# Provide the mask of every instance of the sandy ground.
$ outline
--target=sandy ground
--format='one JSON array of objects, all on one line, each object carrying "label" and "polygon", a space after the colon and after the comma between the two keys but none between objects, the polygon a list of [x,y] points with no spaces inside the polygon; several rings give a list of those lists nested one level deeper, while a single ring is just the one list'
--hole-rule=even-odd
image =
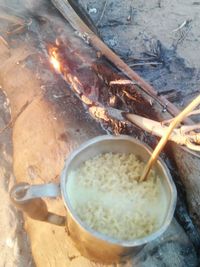
[{"label": "sandy ground", "polygon": [[[129,0],[123,1],[123,5],[119,0],[114,1],[110,0],[100,2],[93,0],[88,1],[80,0],[82,4],[88,11],[96,24],[97,22],[100,32],[106,40],[110,36],[110,46],[114,48],[120,55],[124,56],[127,52],[130,56],[134,55],[135,57],[145,50],[145,48],[142,44],[145,36],[151,36],[158,40],[169,49],[176,49],[177,55],[185,60],[187,66],[198,68],[200,67],[200,57],[198,51],[199,50],[200,38],[199,30],[200,18],[199,14],[200,10],[200,1],[186,0],[177,0],[173,1],[167,0],[151,0],[147,1],[143,0],[138,1],[134,0]],[[105,4],[106,2],[106,7],[102,17],[102,14]],[[127,43],[127,35],[129,34],[130,38]],[[122,39],[126,40],[124,43]]]},{"label": "sandy ground", "polygon": [[[154,40],[158,40],[168,49],[175,52],[172,56],[175,61],[175,56],[183,59],[185,66],[184,71],[188,71],[195,70],[192,72],[193,78],[192,91],[199,91],[198,87],[200,76],[199,72],[200,66],[200,55],[198,51],[200,46],[200,34],[199,32],[200,18],[199,14],[200,10],[200,1],[184,0],[177,0],[173,1],[167,0],[143,0],[139,1],[133,0],[118,1],[106,0],[108,1],[83,0],[79,0],[90,14],[96,24],[98,22],[98,27],[101,34],[110,47],[114,49],[119,55],[125,58],[132,57],[136,58],[141,57],[142,53],[147,50],[147,44],[144,40],[146,35]],[[0,252],[0,267],[26,267],[34,265],[31,256],[26,235],[23,229],[23,220],[20,214],[10,205],[8,193],[9,189],[15,181],[12,172],[12,155],[11,132],[9,129],[0,134],[0,194],[1,198],[0,205]],[[0,129],[3,129],[9,120],[9,104],[1,91],[0,96]],[[148,67],[147,71],[151,71],[152,67]],[[105,6],[105,10],[102,14],[102,12]],[[173,76],[174,80],[177,77]],[[148,49],[152,50],[152,47]],[[176,69],[172,71],[176,72]]]},{"label": "sandy ground", "polygon": [[108,0],[100,2],[96,0],[80,0],[83,6],[88,12],[97,26],[101,36],[110,47],[127,62],[138,63],[138,59],[147,58],[147,53],[150,57],[154,55],[150,61],[157,61],[162,65],[153,66],[149,65],[135,66],[133,67],[137,72],[160,92],[165,92],[169,90],[181,91],[180,99],[174,100],[180,109],[195,97],[199,93],[200,73],[200,55],[198,52],[200,44],[200,36],[199,32],[200,18],[199,14],[200,10],[200,2],[189,0],[177,0],[173,1],[165,0],[154,0],[144,1],[128,0],[124,1],[116,0],[117,1]]}]

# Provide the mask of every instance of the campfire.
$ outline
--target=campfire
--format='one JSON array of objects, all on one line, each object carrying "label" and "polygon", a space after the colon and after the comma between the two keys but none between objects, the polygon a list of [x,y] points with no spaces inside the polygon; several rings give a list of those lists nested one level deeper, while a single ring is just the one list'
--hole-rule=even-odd
[{"label": "campfire", "polygon": [[[49,53],[50,61],[54,68],[57,73],[61,74],[64,80],[71,85],[71,88],[74,92],[88,108],[91,115],[97,119],[105,120],[106,122],[115,120],[122,121],[125,123],[129,122],[134,124],[150,133],[155,135],[159,137],[163,136],[167,128],[167,124],[171,121],[163,122],[159,122],[149,119],[133,114],[107,106],[102,103],[98,102],[98,96],[95,100],[90,94],[93,90],[88,82],[83,84],[80,78],[77,77],[73,72],[71,61],[72,59],[68,60],[69,56],[68,57],[69,53],[66,48],[64,41],[60,42],[57,41],[57,46],[56,43],[53,47],[49,48]],[[191,126],[181,126],[177,129],[173,130],[172,134],[168,138],[178,144],[184,145],[193,150],[200,151],[200,133],[196,132],[191,132],[192,130],[199,129],[199,123]],[[118,79],[109,81],[109,86],[114,86],[118,86],[122,88],[125,86],[129,86],[132,85],[133,87],[138,84],[134,81],[122,79]],[[73,60],[79,60],[79,63],[84,65],[86,63],[84,58],[79,55],[81,54],[76,52],[72,55],[74,56]],[[134,105],[140,105],[146,101],[144,98],[142,102],[136,97],[132,96],[128,93],[127,93],[129,97],[134,101]],[[199,114],[199,110],[190,113],[189,115]],[[75,73],[79,75],[77,71],[75,69]],[[101,81],[99,84],[103,83]],[[110,89],[108,86],[108,91]]]},{"label": "campfire", "polygon": [[49,52],[50,56],[50,61],[54,68],[58,73],[61,73],[61,68],[60,63],[56,57],[56,52],[52,47],[52,50],[51,48]]},{"label": "campfire", "polygon": [[[83,12],[80,4],[74,1],[58,0],[52,0],[52,4],[46,1],[43,7],[39,10],[26,13],[26,8],[18,13],[11,9],[7,9],[7,16],[2,11],[3,28],[7,27],[8,33],[2,31],[0,39],[1,52],[0,77],[2,89],[7,104],[11,109],[11,118],[1,125],[0,136],[4,145],[4,136],[12,129],[13,155],[13,170],[16,181],[9,182],[5,181],[7,194],[14,183],[27,183],[32,185],[49,184],[49,188],[55,190],[45,196],[50,197],[55,197],[59,191],[59,178],[66,160],[71,155],[72,151],[86,141],[94,137],[107,134],[107,138],[124,134],[143,141],[154,149],[160,139],[171,129],[167,138],[166,150],[161,155],[167,164],[178,189],[178,202],[175,214],[178,223],[173,221],[165,234],[150,246],[146,246],[138,255],[128,259],[122,266],[128,264],[133,265],[137,262],[143,264],[145,258],[156,266],[155,259],[152,255],[152,248],[156,250],[159,255],[163,255],[163,247],[167,256],[161,260],[168,265],[167,259],[171,259],[175,265],[181,261],[188,263],[191,259],[186,252],[190,250],[194,267],[197,261],[197,254],[200,242],[199,233],[199,221],[200,217],[199,208],[199,164],[200,138],[198,116],[199,97],[193,96],[194,103],[186,113],[183,106],[178,109],[176,105],[170,102],[168,97],[157,91],[163,86],[158,84],[154,89],[152,80],[147,82],[141,77],[149,70],[154,72],[153,68],[160,68],[160,74],[170,66],[160,59],[158,63],[155,54],[147,55],[140,59],[138,73],[129,66],[129,62],[123,54],[117,55],[118,51],[113,44],[115,40],[105,43],[92,25],[89,16],[96,13],[95,9],[88,8],[88,13]],[[62,266],[91,266],[95,264],[80,256],[79,251],[71,244],[70,232],[66,233],[60,226],[47,224],[43,221],[55,222],[54,214],[58,214],[63,226],[67,212],[60,197],[55,200],[45,199],[41,202],[37,202],[38,210],[45,209],[45,217],[39,222],[24,216],[25,226],[31,243],[25,245],[28,251],[30,246],[36,266],[41,267],[49,265]],[[100,15],[97,11],[99,30],[104,29],[101,23],[108,4],[108,0]],[[16,220],[21,226],[22,216],[15,211]],[[82,235],[75,231],[78,245]],[[5,155],[5,161],[10,160],[6,153],[2,152],[2,159]],[[178,32],[185,27],[186,23],[176,28]],[[8,240],[6,244],[12,248],[13,241]],[[15,234],[16,242],[22,237]],[[109,25],[117,23],[112,19]],[[3,176],[8,177],[7,173],[2,172]],[[167,248],[170,241],[172,249]],[[127,26],[130,20],[122,26]],[[50,187],[56,183],[56,187]],[[22,247],[22,258],[24,250]],[[31,194],[35,194],[34,189]]]}]

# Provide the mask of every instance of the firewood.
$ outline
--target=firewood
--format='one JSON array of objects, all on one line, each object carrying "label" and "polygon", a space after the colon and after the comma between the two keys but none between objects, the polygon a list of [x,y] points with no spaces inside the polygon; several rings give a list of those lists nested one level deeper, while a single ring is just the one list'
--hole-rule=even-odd
[{"label": "firewood", "polygon": [[[155,89],[149,84],[145,81],[135,72],[117,55],[97,36],[95,34],[81,19],[76,13],[70,4],[68,0],[52,0],[52,2],[55,6],[68,21],[71,25],[79,34],[85,41],[93,46],[120,70],[128,77],[133,81],[137,83],[139,87],[158,102],[161,106],[166,107],[167,111],[173,116],[176,116],[179,112],[178,108],[177,108],[163,96],[159,96]],[[187,123],[192,123],[191,119],[186,119]]]},{"label": "firewood", "polygon": [[183,121],[183,120],[188,114],[188,113],[192,112],[194,108],[200,104],[200,95],[194,99],[181,113],[176,116],[170,124],[166,131],[162,137],[151,155],[151,156],[145,167],[143,172],[139,180],[141,181],[145,181],[147,179],[149,172],[153,165],[156,161],[160,153],[167,142],[170,135],[174,129],[179,123]]},{"label": "firewood", "polygon": [[[113,108],[101,108],[102,112],[103,112],[109,116],[117,120],[125,122],[129,122],[137,126],[153,135],[157,136],[158,137],[162,137],[166,131],[168,127],[167,128],[166,123],[174,121],[171,119],[167,121],[161,122],[160,122],[140,116],[136,114],[134,114]],[[190,132],[193,130],[200,129],[200,124],[194,124],[192,125],[183,125],[178,128],[175,128],[172,132],[169,137],[169,140],[174,142],[179,145],[185,146],[190,149],[196,151],[200,151],[200,133],[196,132]],[[198,114],[200,110],[196,110],[192,112],[188,115],[192,114]]]}]

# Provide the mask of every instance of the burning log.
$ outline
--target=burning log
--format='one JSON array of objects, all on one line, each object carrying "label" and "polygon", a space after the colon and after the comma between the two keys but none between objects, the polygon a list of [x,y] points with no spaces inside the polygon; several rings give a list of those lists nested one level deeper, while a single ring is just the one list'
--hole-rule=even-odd
[{"label": "burning log", "polygon": [[[161,137],[168,127],[163,125],[164,124],[141,116],[113,109],[111,113],[110,107],[106,108],[104,103],[99,103],[99,95],[110,90],[109,86],[124,86],[124,88],[129,87],[130,85],[134,88],[137,83],[122,79],[119,75],[112,73],[111,75],[107,67],[101,64],[101,70],[98,66],[97,62],[91,62],[91,59],[87,58],[87,54],[81,55],[78,51],[78,49],[72,48],[72,44],[60,40],[53,46],[49,48],[50,60],[56,71],[61,74],[65,81],[71,85],[71,88],[80,99],[88,108],[91,115],[102,120],[107,121],[114,119],[126,122],[127,120],[132,123],[154,135]],[[200,147],[194,143],[200,144],[200,140],[199,133],[187,134],[190,129],[200,128],[197,124],[192,126],[184,126],[174,130],[172,136],[171,134],[170,139],[180,145],[184,145],[193,150],[200,151]],[[143,99],[135,89],[134,93],[130,94],[123,88],[123,93],[130,98],[133,103],[131,104],[136,107],[142,105],[144,110],[143,115],[152,117],[153,113],[145,112],[150,109],[149,104],[144,97]],[[144,109],[144,105],[149,108]],[[77,66],[74,69],[73,66]],[[114,80],[109,80],[114,78]],[[119,117],[119,112],[121,113]]]},{"label": "burning log", "polygon": [[[84,103],[90,107],[89,112],[98,117],[106,121],[109,121],[106,111],[98,101],[98,93],[96,87],[100,88],[104,85],[102,80],[97,84],[100,79],[94,75],[91,80],[84,81],[79,79],[78,76],[82,76],[82,72],[84,72],[84,65],[86,62],[85,58],[76,52],[75,53],[79,58],[77,62],[81,67],[73,71],[74,73],[71,75],[72,68],[75,58],[71,60],[65,60],[66,55],[70,55],[65,46],[66,42],[60,42],[62,43],[57,42],[57,45],[49,49],[50,58],[55,70],[62,74],[62,75],[67,82],[71,84],[72,88],[82,101]],[[120,60],[118,56],[113,53],[106,45],[102,44],[100,39],[96,36],[95,42],[91,37],[91,43],[105,52],[103,52],[117,67],[128,75],[133,81],[115,78],[115,80],[109,81],[109,85],[138,85],[138,79],[140,84],[143,84],[142,88],[160,103],[165,100],[165,105],[169,105],[172,114],[174,115],[177,113],[177,109],[169,102],[164,98],[155,97],[155,90],[146,85],[144,81],[139,77],[124,63]],[[92,31],[81,21],[80,21],[75,12],[71,10],[71,7],[67,1],[56,1],[54,3],[65,17],[71,21],[73,27],[74,27],[82,32],[87,30],[87,34],[92,34]],[[162,124],[145,119],[137,117],[139,115],[129,114],[125,117],[141,128],[157,136],[162,136],[167,127],[162,127]],[[181,127],[178,131],[176,129],[174,135],[170,137],[170,140],[175,141],[177,144],[184,145],[193,150],[199,151],[200,149],[195,143],[199,144],[200,140],[198,133],[184,135]],[[125,94],[134,101],[133,105],[137,103],[137,99],[124,90]],[[84,89],[84,93],[79,89],[80,85]],[[68,13],[67,12],[69,8],[72,12]],[[92,83],[95,87],[90,87]],[[107,73],[104,69],[103,73]],[[89,95],[92,91],[93,95]],[[69,67],[71,70],[69,73]],[[87,92],[88,88],[90,92]]]},{"label": "burning log", "polygon": [[[10,101],[12,113],[13,123],[13,139],[14,161],[14,171],[17,182],[24,181],[34,184],[58,181],[65,159],[72,150],[85,140],[105,132],[87,114],[82,106],[82,102],[95,117],[107,118],[111,126],[113,122],[104,110],[109,98],[115,92],[121,106],[132,107],[129,111],[145,116],[152,115],[156,120],[156,113],[152,108],[149,99],[145,100],[137,91],[136,85],[127,85],[126,90],[134,98],[130,100],[129,96],[124,94],[117,86],[109,85],[110,81],[125,78],[114,73],[112,69],[103,64],[97,64],[95,54],[80,41],[76,47],[73,31],[69,30],[67,37],[73,41],[66,46],[59,42],[50,47],[50,55],[58,56],[63,65],[58,64],[53,60],[57,70],[61,73],[81,101],[73,96],[74,94],[66,90],[67,85],[62,83],[48,68],[46,62],[42,64],[43,56],[34,58],[36,51],[42,53],[36,49],[30,49],[33,44],[30,39],[26,47],[20,43],[21,48],[11,47],[8,54],[9,48],[1,43],[0,56],[0,76],[1,84]],[[32,252],[37,266],[41,267],[50,265],[65,266],[95,266],[95,264],[84,259],[72,245],[70,239],[62,228],[35,221],[25,217],[27,231],[31,240]],[[191,251],[195,263],[196,259],[193,247],[180,227],[174,222],[169,231],[162,239],[149,246],[135,259],[130,259],[130,265],[143,261],[147,254],[153,265],[157,266],[152,255],[152,248],[156,248],[158,252],[167,255],[169,242],[172,252],[176,247],[176,257],[169,257],[162,259],[168,265],[168,258],[173,265],[179,262],[188,263],[190,259],[186,253],[182,256],[182,244]],[[46,200],[51,211],[64,215],[65,211],[61,200]],[[68,50],[64,57],[59,54],[64,48]],[[53,17],[49,28],[56,24]],[[32,67],[37,65],[37,71]],[[128,98],[123,102],[123,96]],[[82,46],[83,50],[77,49]],[[174,236],[179,236],[176,240]],[[129,100],[132,104],[128,105]]]},{"label": "burning log", "polygon": [[[111,122],[118,119],[111,116],[110,117],[105,108],[109,106],[108,98],[114,96],[112,90],[116,91],[117,87],[121,92],[121,84],[116,85],[114,81],[122,80],[123,76],[116,73],[101,60],[97,59],[91,61],[90,53],[89,51],[79,52],[78,46],[70,44],[69,40],[63,40],[59,39],[54,45],[49,46],[49,54],[50,60],[56,72],[62,75],[63,79],[70,84],[71,89],[82,102],[88,110],[92,117],[99,119],[103,122]],[[130,83],[125,84],[122,93],[128,95],[131,100],[132,111],[143,116],[148,117],[151,113],[151,117],[156,118],[156,115],[149,101],[139,93],[134,83]],[[120,134],[120,131],[116,132]]]}]

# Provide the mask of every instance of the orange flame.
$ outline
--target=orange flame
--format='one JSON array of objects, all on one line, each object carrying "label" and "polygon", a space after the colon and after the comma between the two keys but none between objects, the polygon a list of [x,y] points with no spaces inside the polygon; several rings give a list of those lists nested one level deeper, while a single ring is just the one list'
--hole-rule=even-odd
[{"label": "orange flame", "polygon": [[59,61],[56,59],[57,58],[52,55],[50,58],[50,61],[54,68],[57,72],[60,72],[61,67]]}]

